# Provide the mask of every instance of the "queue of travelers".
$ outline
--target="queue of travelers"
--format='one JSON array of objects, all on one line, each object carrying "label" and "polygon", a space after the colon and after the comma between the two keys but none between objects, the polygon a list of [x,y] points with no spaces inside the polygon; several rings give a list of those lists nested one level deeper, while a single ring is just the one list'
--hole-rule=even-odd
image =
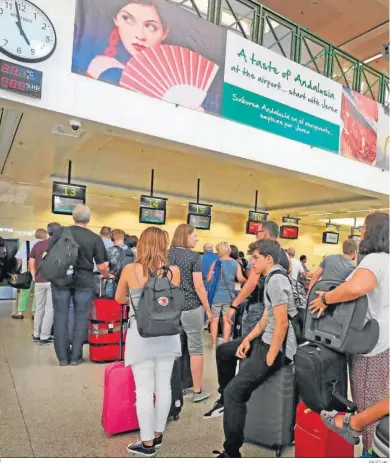
[{"label": "queue of travelers", "polygon": [[[294,248],[284,250],[279,243],[279,227],[275,222],[265,221],[259,224],[255,242],[250,244],[248,262],[235,246],[221,241],[215,248],[209,243],[205,244],[203,256],[194,251],[198,241],[196,229],[186,224],[178,225],[171,241],[167,233],[156,227],[148,227],[139,238],[126,236],[124,232],[103,227],[99,236],[88,229],[91,211],[87,206],[77,206],[73,213],[74,225],[68,228],[78,246],[77,263],[68,272],[72,282],[68,288],[57,288],[39,274],[40,263],[61,238],[64,230],[56,222],[48,225],[49,240],[44,230],[37,230],[36,241],[31,243],[31,257],[23,246],[17,254],[22,263],[29,261],[36,288],[36,309],[33,340],[46,344],[51,342],[49,327],[54,311],[54,347],[60,366],[79,365],[83,360],[82,351],[88,328],[88,316],[93,297],[94,273],[99,272],[104,279],[113,279],[108,254],[114,246],[133,249],[134,261],[122,268],[115,294],[118,303],[130,305],[130,320],[126,339],[125,364],[131,366],[135,379],[137,399],[136,405],[142,441],[129,444],[128,452],[144,456],[154,456],[161,446],[171,404],[171,378],[174,361],[182,354],[179,334],[144,338],[137,331],[137,312],[144,287],[152,274],[162,276],[169,269],[172,285],[183,289],[184,299],[181,315],[181,324],[187,339],[193,385],[192,401],[196,403],[206,400],[211,394],[203,385],[204,349],[204,324],[210,324],[211,339],[216,355],[219,398],[209,412],[204,415],[205,419],[223,417],[224,443],[219,458],[241,457],[240,449],[243,445],[247,403],[253,392],[284,365],[293,362],[298,343],[291,321],[298,312],[294,289],[310,280],[310,290],[319,279],[346,281],[330,291],[318,294],[307,309],[321,316],[331,304],[354,300],[366,294],[368,301],[368,318],[377,320],[381,328],[377,344],[369,354],[355,355],[350,359],[352,398],[361,414],[359,419],[343,419],[338,412],[323,412],[321,417],[326,425],[346,439],[354,442],[362,434],[364,452],[372,446],[375,419],[388,407],[389,383],[389,214],[378,212],[366,216],[360,246],[352,238],[343,242],[343,254],[325,257],[317,270],[311,273],[307,266],[307,255],[302,255],[298,262]],[[242,327],[241,336],[231,340],[232,327],[239,308],[246,300],[253,309],[245,314],[246,328]],[[74,304],[75,322],[72,341],[68,333],[68,315],[71,298]],[[219,320],[223,320],[222,339],[217,346]],[[23,319],[23,302],[14,318]],[[237,363],[243,359],[247,360],[237,373]],[[357,253],[363,258],[356,266]]]}]

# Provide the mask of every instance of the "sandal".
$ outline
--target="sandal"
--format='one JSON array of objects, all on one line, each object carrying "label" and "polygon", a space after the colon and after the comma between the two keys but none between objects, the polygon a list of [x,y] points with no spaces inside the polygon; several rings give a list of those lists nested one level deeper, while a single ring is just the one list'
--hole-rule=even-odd
[{"label": "sandal", "polygon": [[343,427],[341,428],[336,425],[336,417],[339,413],[334,410],[330,412],[326,411],[322,411],[320,415],[323,422],[329,428],[333,431],[337,433],[342,437],[348,442],[353,445],[358,445],[360,442],[360,436],[362,433],[362,431],[356,431],[350,428],[350,419],[353,414],[349,413],[344,415],[343,423]]}]

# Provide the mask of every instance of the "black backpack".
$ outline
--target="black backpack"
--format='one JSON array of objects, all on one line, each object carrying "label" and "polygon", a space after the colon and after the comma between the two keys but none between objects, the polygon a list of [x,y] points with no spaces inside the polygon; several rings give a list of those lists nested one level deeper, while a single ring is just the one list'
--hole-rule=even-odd
[{"label": "black backpack", "polygon": [[43,258],[39,267],[40,273],[50,282],[56,287],[63,288],[70,286],[74,277],[76,264],[78,256],[79,246],[74,239],[70,228],[68,227],[62,230],[60,238],[55,242],[47,254]]},{"label": "black backpack", "polygon": [[[138,331],[141,337],[145,338],[176,335],[180,333],[180,320],[182,311],[184,307],[184,293],[182,289],[173,285],[171,282],[173,275],[171,270],[167,267],[163,267],[155,274],[149,270],[149,279],[143,288],[138,304],[136,309],[130,294],[131,302],[135,313]],[[157,274],[162,270],[162,276],[158,278]]]},{"label": "black backpack", "polygon": [[[298,345],[305,341],[304,334],[304,322],[306,307],[306,299],[301,297],[301,294],[297,287],[297,282],[291,280],[284,270],[276,270],[272,272],[269,279],[271,279],[273,275],[278,275],[276,274],[284,275],[289,281],[292,288],[293,295],[295,304],[297,309],[297,314],[292,317],[292,316],[288,314],[288,318],[293,328],[296,338]],[[270,298],[267,291],[266,296],[269,302]]]},{"label": "black backpack", "polygon": [[130,247],[124,249],[119,246],[113,246],[107,250],[108,259],[109,265],[109,270],[111,274],[115,275],[115,281],[118,282],[120,278],[122,272],[125,266],[134,262],[135,258],[134,253]]},{"label": "black backpack", "polygon": [[347,361],[346,355],[331,350],[321,344],[315,343],[306,343],[298,347],[294,360],[296,379],[300,397],[307,407],[315,412],[319,413],[323,410],[331,411],[334,410],[341,412],[347,411],[352,412],[356,411],[356,406],[347,399],[348,378]]}]

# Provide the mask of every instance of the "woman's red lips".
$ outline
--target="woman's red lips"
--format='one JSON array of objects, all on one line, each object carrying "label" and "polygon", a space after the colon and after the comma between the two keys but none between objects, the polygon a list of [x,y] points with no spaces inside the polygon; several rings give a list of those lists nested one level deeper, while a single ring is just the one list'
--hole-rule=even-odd
[{"label": "woman's red lips", "polygon": [[139,52],[143,51],[146,47],[145,46],[140,44],[135,43],[133,44],[132,44],[136,51]]}]

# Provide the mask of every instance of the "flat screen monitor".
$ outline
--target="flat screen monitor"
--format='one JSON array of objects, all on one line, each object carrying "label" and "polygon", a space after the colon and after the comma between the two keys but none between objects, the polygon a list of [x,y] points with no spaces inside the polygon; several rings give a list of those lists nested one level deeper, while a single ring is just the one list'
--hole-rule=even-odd
[{"label": "flat screen monitor", "polygon": [[252,235],[256,235],[257,232],[259,227],[259,222],[248,221],[246,225],[246,233]]},{"label": "flat screen monitor", "polygon": [[187,223],[191,226],[197,229],[206,230],[210,230],[211,224],[211,217],[209,216],[204,216],[192,214],[189,214],[188,217]]},{"label": "flat screen monitor", "polygon": [[86,203],[83,199],[72,198],[57,196],[52,196],[52,213],[56,214],[67,215],[72,215],[74,209],[77,205]]},{"label": "flat screen monitor", "polygon": [[299,229],[297,226],[283,225],[280,228],[280,238],[285,239],[298,239]]},{"label": "flat screen monitor", "polygon": [[331,244],[338,244],[339,240],[339,233],[333,232],[326,232],[326,230],[323,234],[322,243]]},{"label": "flat screen monitor", "polygon": [[166,220],[166,210],[164,209],[153,209],[142,207],[140,209],[139,222],[145,224],[160,225],[164,225]]}]

